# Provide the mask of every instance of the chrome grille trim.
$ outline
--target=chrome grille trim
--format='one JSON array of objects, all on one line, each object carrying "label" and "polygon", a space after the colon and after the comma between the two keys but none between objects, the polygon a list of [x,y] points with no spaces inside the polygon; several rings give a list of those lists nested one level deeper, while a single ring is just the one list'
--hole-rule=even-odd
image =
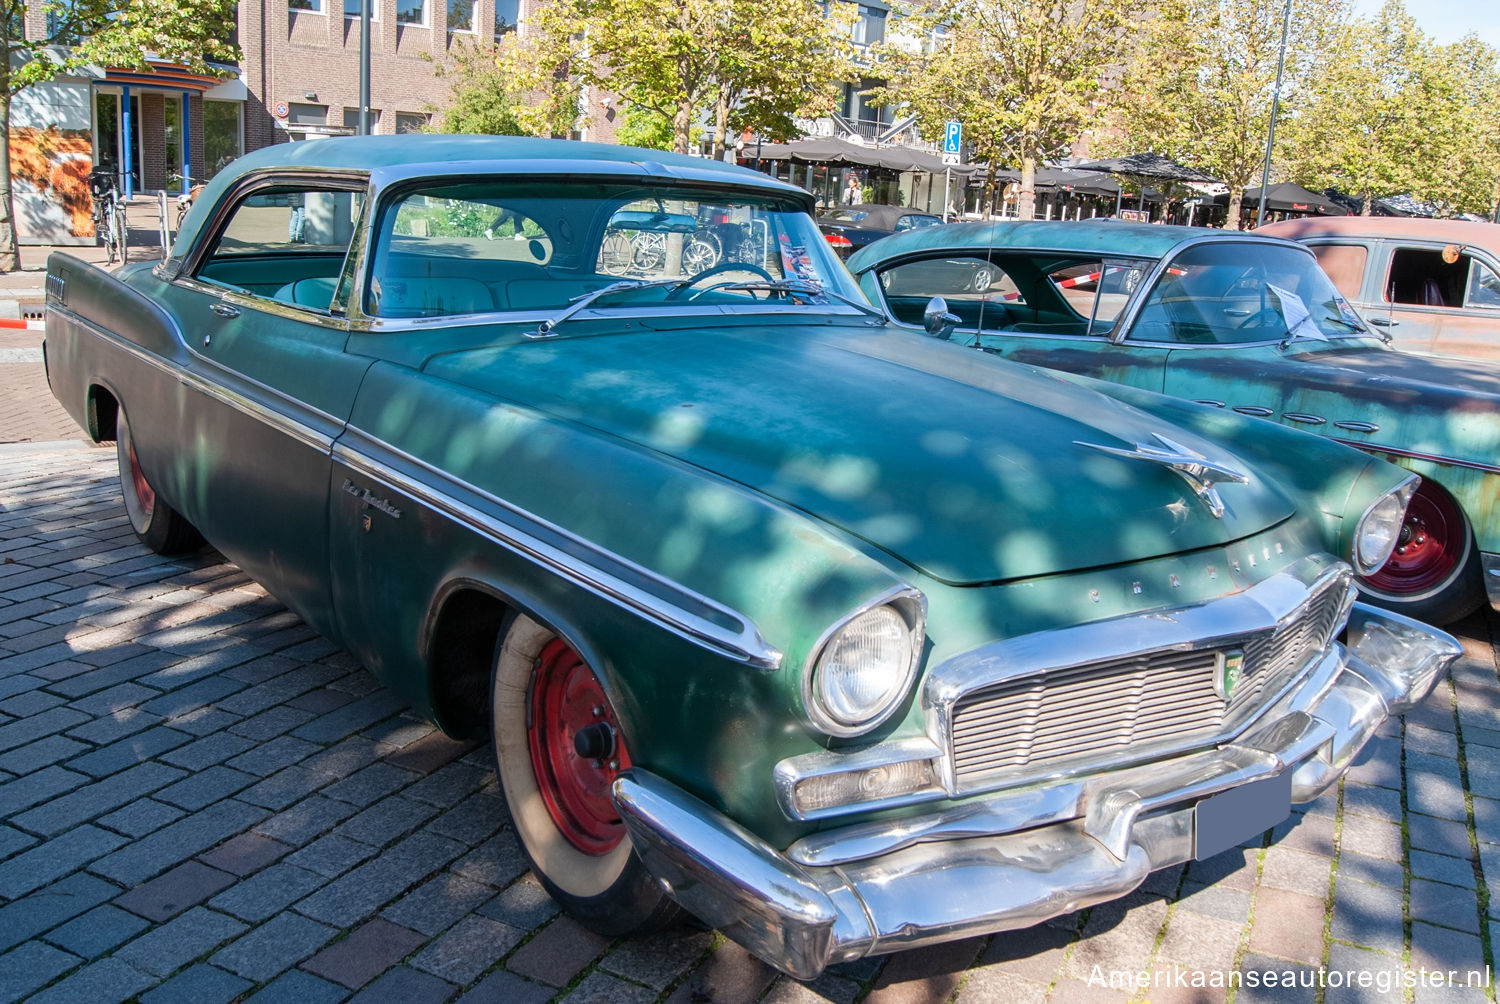
[{"label": "chrome grille trim", "polygon": [[[1345,564],[1306,558],[1240,594],[1176,610],[1133,616],[1003,641],[949,660],[931,672],[922,697],[929,733],[945,751],[946,789],[961,795],[1201,748],[1231,738],[1301,677],[1342,628],[1353,600],[1353,575]],[[1242,652],[1241,680],[1227,703],[1214,688],[1224,657]]]}]

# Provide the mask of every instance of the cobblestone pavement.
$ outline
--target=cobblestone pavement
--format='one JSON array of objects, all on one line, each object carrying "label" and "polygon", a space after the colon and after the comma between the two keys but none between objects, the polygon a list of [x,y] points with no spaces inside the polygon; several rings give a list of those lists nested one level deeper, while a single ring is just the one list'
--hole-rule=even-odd
[{"label": "cobblestone pavement", "polygon": [[[782,978],[715,933],[688,929],[616,943],[590,934],[559,914],[527,870],[508,823],[487,747],[447,740],[215,552],[167,560],[138,546],[121,509],[112,451],[83,448],[0,446],[0,1000],[107,1002],[334,1001],[921,1001],[1441,1001],[1494,1000],[1489,988],[1403,987],[1426,970],[1485,970],[1500,874],[1500,703],[1491,635],[1494,619],[1460,625],[1467,653],[1422,709],[1386,729],[1344,784],[1266,837],[1206,861],[1157,873],[1134,895],[1033,928],[840,966],[810,985]],[[1224,989],[1176,985],[1230,979],[1230,969],[1305,985]],[[1370,986],[1309,988],[1321,967],[1327,984],[1366,979]],[[1140,972],[1158,985],[1123,988]]]}]

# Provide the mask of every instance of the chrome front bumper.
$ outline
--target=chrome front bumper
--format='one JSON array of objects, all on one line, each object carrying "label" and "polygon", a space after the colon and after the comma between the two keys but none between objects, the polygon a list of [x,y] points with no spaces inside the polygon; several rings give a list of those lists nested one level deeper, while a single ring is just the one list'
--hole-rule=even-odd
[{"label": "chrome front bumper", "polygon": [[1283,697],[1243,735],[1217,748],[1093,777],[1066,789],[1067,811],[1049,813],[1056,822],[1030,827],[1018,798],[1057,800],[1056,792],[1005,793],[970,799],[933,814],[821,832],[781,852],[681,789],[648,772],[632,768],[615,782],[614,798],[640,858],[682,905],[772,965],[799,979],[813,979],[831,963],[1028,925],[1124,894],[1138,886],[1151,871],[1195,857],[1197,805],[1213,795],[1281,787],[1281,811],[1235,820],[1247,837],[1285,818],[1287,781],[1292,802],[1309,802],[1337,780],[1382,722],[1417,705],[1461,649],[1453,638],[1424,624],[1356,603],[1343,645],[1334,645],[1301,686]]},{"label": "chrome front bumper", "polygon": [[1481,560],[1487,597],[1492,607],[1500,611],[1500,554],[1481,552]]}]

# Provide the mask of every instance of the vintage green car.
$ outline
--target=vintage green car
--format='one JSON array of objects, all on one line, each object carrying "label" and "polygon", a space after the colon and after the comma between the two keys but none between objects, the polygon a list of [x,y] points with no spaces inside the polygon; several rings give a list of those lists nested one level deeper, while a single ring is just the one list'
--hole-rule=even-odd
[{"label": "vintage green car", "polygon": [[[1352,575],[1379,567],[1395,543],[1413,475],[1329,441],[1127,388],[1091,385],[929,341],[890,323],[868,304],[818,232],[807,193],[735,167],[651,152],[544,140],[399,136],[284,145],[244,156],[202,192],[166,262],[107,273],[59,253],[49,261],[46,360],[54,393],[97,440],[116,440],[126,509],[140,539],[161,552],[210,542],[451,733],[491,735],[516,835],[547,890],[581,922],[610,935],[651,928],[684,906],[787,973],[808,979],[838,961],[1027,924],[1130,891],[1153,869],[1231,847],[1328,788],[1383,720],[1418,702],[1459,649],[1441,631],[1356,602]],[[707,231],[721,261],[684,268],[688,248]]]},{"label": "vintage green car", "polygon": [[1360,589],[1374,602],[1430,623],[1449,624],[1485,603],[1500,601],[1500,365],[1395,351],[1340,294],[1305,247],[1238,232],[1093,221],[963,224],[893,236],[851,257],[850,264],[866,293],[902,324],[921,331],[930,298],[941,297],[952,320],[931,329],[937,335],[1011,359],[1170,394],[1224,410],[1277,421],[1352,445],[1422,475],[1395,553],[1382,569],[1360,576]]}]

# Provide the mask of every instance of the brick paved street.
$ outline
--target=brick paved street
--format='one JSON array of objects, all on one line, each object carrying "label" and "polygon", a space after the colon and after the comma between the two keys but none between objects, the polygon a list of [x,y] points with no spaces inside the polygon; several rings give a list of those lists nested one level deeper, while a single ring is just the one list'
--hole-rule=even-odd
[{"label": "brick paved street", "polygon": [[[112,449],[0,445],[0,1000],[73,1001],[441,1001],[1006,1001],[1493,1001],[1492,990],[1379,986],[1423,969],[1484,970],[1500,891],[1500,698],[1489,618],[1461,625],[1467,653],[1422,709],[1387,730],[1343,785],[1261,843],[1154,876],[1135,895],[1040,927],[837,967],[812,985],[781,978],[714,933],[686,929],[612,944],[563,919],[527,872],[508,823],[487,747],[452,742],[412,716],[380,685],[212,551],[168,561],[137,545],[121,508]],[[1233,968],[1290,979],[1319,969],[1368,973],[1369,988],[1122,989],[1120,971],[1209,980]]]}]

